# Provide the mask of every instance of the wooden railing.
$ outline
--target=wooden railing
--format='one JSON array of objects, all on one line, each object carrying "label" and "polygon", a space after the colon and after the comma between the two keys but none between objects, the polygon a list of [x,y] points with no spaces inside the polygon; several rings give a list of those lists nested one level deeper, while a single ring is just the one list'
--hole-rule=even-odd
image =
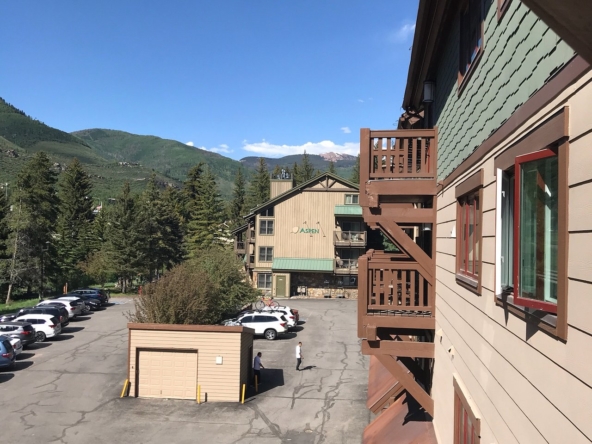
[{"label": "wooden railing", "polygon": [[435,129],[421,130],[376,130],[362,129],[360,143],[360,178],[366,180],[403,179],[436,179],[436,165],[437,137]]},{"label": "wooden railing", "polygon": [[357,246],[362,247],[366,245],[366,232],[362,231],[334,231],[334,246]]},{"label": "wooden railing", "polygon": [[358,259],[336,259],[335,264],[335,274],[344,274],[357,273],[358,269]]},{"label": "wooden railing", "polygon": [[237,252],[241,252],[241,253],[245,251],[245,242],[241,241],[235,241],[235,249]]}]

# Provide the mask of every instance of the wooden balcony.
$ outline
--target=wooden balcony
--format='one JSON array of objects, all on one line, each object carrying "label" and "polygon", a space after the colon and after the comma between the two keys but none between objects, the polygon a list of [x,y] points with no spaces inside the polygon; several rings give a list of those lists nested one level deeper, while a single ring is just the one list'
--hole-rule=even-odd
[{"label": "wooden balcony", "polygon": [[255,255],[253,254],[249,254],[248,257],[247,262],[248,268],[253,269],[255,266]]},{"label": "wooden balcony", "polygon": [[362,248],[366,246],[366,232],[362,231],[334,231],[334,246],[339,247],[353,247]]},{"label": "wooden balcony", "polygon": [[234,244],[235,253],[240,254],[245,254],[246,251],[245,246],[245,242],[243,241],[239,241],[235,240],[235,246]]},{"label": "wooden balcony", "polygon": [[339,275],[343,275],[358,274],[358,259],[336,259],[335,261],[334,270],[335,274]]}]

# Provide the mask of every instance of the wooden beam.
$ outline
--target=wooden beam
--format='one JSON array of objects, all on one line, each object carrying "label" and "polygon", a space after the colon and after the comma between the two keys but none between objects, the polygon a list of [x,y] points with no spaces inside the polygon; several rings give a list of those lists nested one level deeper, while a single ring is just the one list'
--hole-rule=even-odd
[{"label": "wooden beam", "polygon": [[434,358],[434,343],[427,342],[387,341],[374,341],[362,340],[362,354],[367,355],[388,355],[400,357],[421,358]]},{"label": "wooden beam", "polygon": [[425,330],[435,330],[435,317],[419,316],[366,316],[363,314],[367,313],[367,307],[362,311],[357,312],[361,317],[362,334],[358,336],[362,339],[365,332],[365,325],[374,325],[378,328],[399,328]]},{"label": "wooden beam", "polygon": [[367,325],[366,328],[366,336],[367,340],[372,341],[376,341],[377,339],[377,327],[374,325]]},{"label": "wooden beam", "polygon": [[385,218],[393,221],[399,224],[404,223],[432,223],[435,219],[435,209],[429,208],[403,208],[389,207],[388,204],[381,204],[378,210],[370,211],[363,216],[366,223],[377,221]]},{"label": "wooden beam", "polygon": [[384,395],[371,406],[367,407],[375,414],[378,414],[392,398],[399,396],[404,389],[401,383],[398,382],[392,386],[388,391],[384,393]]},{"label": "wooden beam", "polygon": [[434,415],[434,401],[430,396],[415,380],[407,368],[401,362],[396,360],[393,356],[385,355],[376,355],[377,358],[391,373],[404,387],[407,391],[424,409],[428,413],[433,417]]},{"label": "wooden beam", "polygon": [[[408,196],[412,195],[425,196],[433,196],[437,194],[437,183],[435,179],[402,179],[398,180],[372,180],[365,184],[366,193],[370,196],[375,196],[376,203],[378,203],[377,196],[383,195],[400,196]],[[366,205],[372,207],[378,205]]]}]

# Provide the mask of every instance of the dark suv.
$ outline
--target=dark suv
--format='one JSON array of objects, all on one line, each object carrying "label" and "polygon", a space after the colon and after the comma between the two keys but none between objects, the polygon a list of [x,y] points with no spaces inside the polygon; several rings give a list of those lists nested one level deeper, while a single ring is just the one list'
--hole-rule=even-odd
[{"label": "dark suv", "polygon": [[82,295],[100,300],[102,305],[106,305],[109,299],[108,295],[105,291],[100,289],[87,288],[85,289],[80,289],[69,292],[74,295]]},{"label": "dark suv", "polygon": [[0,322],[0,335],[17,338],[21,340],[23,346],[29,345],[36,342],[36,337],[34,328],[31,323],[25,322],[9,322]]},{"label": "dark suv", "polygon": [[60,320],[61,327],[66,327],[69,323],[68,312],[65,308],[57,306],[50,306],[47,305],[43,306],[38,307],[21,309],[18,313],[18,317],[25,315],[34,314],[49,314],[55,317]]}]

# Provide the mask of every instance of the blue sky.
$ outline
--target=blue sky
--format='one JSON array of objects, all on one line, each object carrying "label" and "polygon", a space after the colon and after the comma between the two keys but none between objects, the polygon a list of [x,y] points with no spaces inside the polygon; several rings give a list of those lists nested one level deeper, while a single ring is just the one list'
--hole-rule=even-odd
[{"label": "blue sky", "polygon": [[33,117],[67,132],[90,128],[108,128],[178,140],[237,159],[255,155],[278,157],[304,151],[315,154],[331,151],[357,155],[360,127],[390,129],[400,116],[418,1],[393,0],[348,1],[340,0],[239,0],[200,1],[104,0],[94,2],[66,0],[52,1],[19,0],[0,3],[0,12],[5,19],[0,30],[0,61],[0,96]]}]

